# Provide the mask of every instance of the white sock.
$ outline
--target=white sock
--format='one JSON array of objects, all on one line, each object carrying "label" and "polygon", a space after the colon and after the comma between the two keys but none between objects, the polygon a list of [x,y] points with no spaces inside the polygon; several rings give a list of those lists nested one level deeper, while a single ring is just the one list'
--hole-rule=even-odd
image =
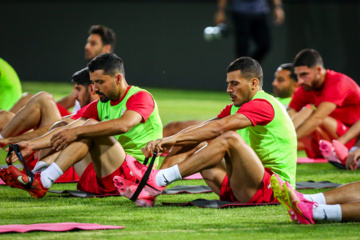
[{"label": "white sock", "polygon": [[43,171],[49,167],[49,165],[43,161],[38,161],[35,166],[33,170],[31,171],[34,173],[38,172],[42,172]]},{"label": "white sock", "polygon": [[325,220],[331,222],[341,222],[342,216],[341,208],[340,204],[332,205],[328,205],[320,204],[317,206],[316,207],[314,203],[313,210],[313,216],[314,220]]},{"label": "white sock", "polygon": [[50,188],[50,187],[63,173],[63,172],[58,165],[54,162],[48,168],[42,172],[41,173],[41,181],[42,183],[45,188]]},{"label": "white sock", "polygon": [[326,200],[324,194],[322,193],[319,193],[315,194],[305,194],[303,195],[306,200],[314,202],[321,204],[326,204]]},{"label": "white sock", "polygon": [[178,165],[177,164],[169,168],[160,170],[156,176],[156,179],[155,179],[158,186],[163,186],[168,185],[174,181],[182,179],[181,175],[179,171]]},{"label": "white sock", "polygon": [[[360,148],[356,146],[354,146],[349,150],[349,154],[350,153]],[[1,136],[1,135],[0,134],[0,136]]]}]

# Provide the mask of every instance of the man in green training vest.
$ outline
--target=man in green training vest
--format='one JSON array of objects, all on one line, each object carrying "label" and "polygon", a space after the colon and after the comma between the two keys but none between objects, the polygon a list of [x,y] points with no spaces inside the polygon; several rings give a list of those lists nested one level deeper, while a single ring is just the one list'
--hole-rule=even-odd
[{"label": "man in green training vest", "polygon": [[[234,202],[249,203],[262,203],[277,202],[270,187],[270,176],[275,173],[283,180],[295,185],[297,143],[295,130],[291,120],[284,107],[272,96],[262,91],[263,77],[262,68],[257,61],[249,57],[241,57],[230,64],[227,71],[227,91],[233,103],[225,107],[216,119],[168,137],[149,142],[143,150],[145,156],[149,157],[155,152],[160,153],[175,146],[181,147],[185,150],[172,157],[178,157],[176,164],[169,168],[152,171],[147,183],[150,188],[144,188],[137,201],[141,202],[141,197],[147,195],[155,197],[170,183],[195,173],[200,172],[207,183],[215,193],[219,195],[221,200]],[[127,198],[131,198],[136,185],[125,180],[120,177],[116,177],[115,182],[120,193]],[[135,161],[128,161],[128,165],[135,177],[141,179],[147,167]],[[235,130],[248,128],[251,148]]]},{"label": "man in green training vest", "polygon": [[294,93],[298,86],[296,73],[295,75],[292,63],[284,63],[286,64],[281,64],[277,69],[274,75],[274,81],[272,82],[273,90],[274,95],[277,100],[281,102],[283,106],[287,109],[290,102]]},{"label": "man in green training vest", "polygon": [[42,160],[50,165],[44,171],[35,173],[31,189],[25,189],[24,185],[28,182],[28,177],[15,169],[10,173],[16,187],[26,190],[36,199],[44,196],[53,182],[61,176],[69,167],[73,165],[80,178],[78,185],[79,190],[100,194],[113,194],[118,192],[113,183],[113,176],[121,176],[130,181],[137,181],[130,172],[126,162],[130,160],[143,161],[144,157],[141,151],[148,141],[162,137],[162,125],[159,115],[157,105],[151,94],[143,89],[129,85],[125,79],[125,72],[123,62],[119,57],[111,53],[107,53],[94,58],[88,65],[91,80],[94,84],[94,88],[100,99],[91,103],[83,113],[80,119],[73,122],[65,127],[55,129],[47,135],[26,144],[18,143],[25,155],[32,150],[46,148],[50,145],[56,152]]}]

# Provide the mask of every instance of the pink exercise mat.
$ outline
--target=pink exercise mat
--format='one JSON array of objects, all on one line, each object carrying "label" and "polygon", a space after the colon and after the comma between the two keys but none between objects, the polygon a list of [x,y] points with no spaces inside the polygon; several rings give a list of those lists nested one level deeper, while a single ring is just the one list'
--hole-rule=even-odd
[{"label": "pink exercise mat", "polygon": [[8,225],[0,225],[0,233],[5,233],[16,232],[21,233],[33,231],[44,231],[61,232],[75,230],[95,230],[118,229],[122,229],[125,227],[123,226],[118,226],[104,225],[89,223],[64,222],[62,223],[46,223],[36,224],[22,225],[18,224]]},{"label": "pink exercise mat", "polygon": [[319,158],[313,158],[315,159],[309,158],[297,158],[297,163],[328,163],[327,159]]}]

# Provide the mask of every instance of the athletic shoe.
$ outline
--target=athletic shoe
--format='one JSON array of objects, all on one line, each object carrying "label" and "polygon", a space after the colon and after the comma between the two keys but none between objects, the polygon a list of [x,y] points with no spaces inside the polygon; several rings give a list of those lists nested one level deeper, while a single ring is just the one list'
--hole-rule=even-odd
[{"label": "athletic shoe", "polygon": [[271,187],[273,191],[274,196],[285,208],[287,210],[290,217],[292,221],[296,221],[296,216],[285,200],[283,192],[283,186],[282,188],[283,182],[279,177],[278,175],[274,174],[271,177],[270,181],[271,183]]},{"label": "athletic shoe", "polygon": [[[166,187],[167,186],[158,186],[155,179],[157,174],[160,170],[151,170],[149,177],[146,185],[150,188],[148,188],[150,195],[155,197],[161,194],[162,192]],[[138,160],[132,159],[134,160],[127,160],[127,162],[128,166],[135,177],[137,179],[140,181],[144,175],[148,167],[144,165],[137,161]]]},{"label": "athletic shoe", "polygon": [[332,143],[334,150],[334,151],[336,155],[343,164],[347,163],[346,162],[346,160],[349,154],[349,152],[348,148],[341,143],[337,140],[333,140]]},{"label": "athletic shoe", "polygon": [[[125,196],[126,198],[131,199],[137,188],[139,184],[134,183],[127,180],[119,176],[115,176],[113,179],[115,187],[116,187],[119,192],[121,196]],[[155,197],[151,196],[147,190],[148,186],[145,186],[140,193],[135,202],[135,204],[141,207],[153,207],[155,204]]]},{"label": "athletic shoe", "polygon": [[31,186],[28,187],[29,179],[27,175],[12,165],[8,168],[10,172],[13,179],[10,181],[14,181],[14,183],[13,187],[22,189],[28,192],[29,192],[29,194],[35,198],[41,198],[47,193],[48,189],[48,188],[43,187],[40,177],[40,173],[35,173],[33,177],[34,178]]},{"label": "athletic shoe", "polygon": [[[5,183],[7,185],[13,188],[19,188],[24,189],[22,185],[21,183],[20,185],[18,181],[14,181],[14,178],[12,174],[9,169],[3,168],[1,169],[0,170],[0,177]],[[13,166],[8,166],[11,167]],[[17,184],[16,186],[14,185]]]},{"label": "athletic shoe", "polygon": [[[288,198],[285,200],[287,201],[289,206],[294,212],[298,221],[298,223],[305,224],[314,224],[315,222],[313,216],[313,206],[317,204],[317,203],[306,200],[303,197],[301,193],[301,195],[299,193],[292,189],[290,185],[288,184],[284,184],[283,186],[284,190],[286,193]],[[299,197],[300,195],[303,199],[299,198]]]},{"label": "athletic shoe", "polygon": [[[325,140],[320,140],[319,143],[319,148],[324,158],[328,160],[328,162],[335,166],[336,167],[341,169],[345,169],[346,168],[345,163],[345,161],[340,160],[338,156],[337,155],[336,151],[334,148],[333,144]],[[340,150],[339,142],[335,140],[333,140],[337,142],[336,144],[339,148]],[[343,159],[346,160],[346,159],[347,158]]]}]

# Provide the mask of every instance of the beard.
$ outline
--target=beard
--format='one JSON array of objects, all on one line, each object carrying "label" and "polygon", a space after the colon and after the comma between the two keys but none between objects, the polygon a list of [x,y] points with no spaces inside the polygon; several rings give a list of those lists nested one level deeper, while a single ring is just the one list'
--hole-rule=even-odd
[{"label": "beard", "polygon": [[111,99],[106,96],[105,95],[104,93],[98,91],[98,92],[95,93],[99,95],[99,100],[104,103],[108,102],[108,101]]}]

